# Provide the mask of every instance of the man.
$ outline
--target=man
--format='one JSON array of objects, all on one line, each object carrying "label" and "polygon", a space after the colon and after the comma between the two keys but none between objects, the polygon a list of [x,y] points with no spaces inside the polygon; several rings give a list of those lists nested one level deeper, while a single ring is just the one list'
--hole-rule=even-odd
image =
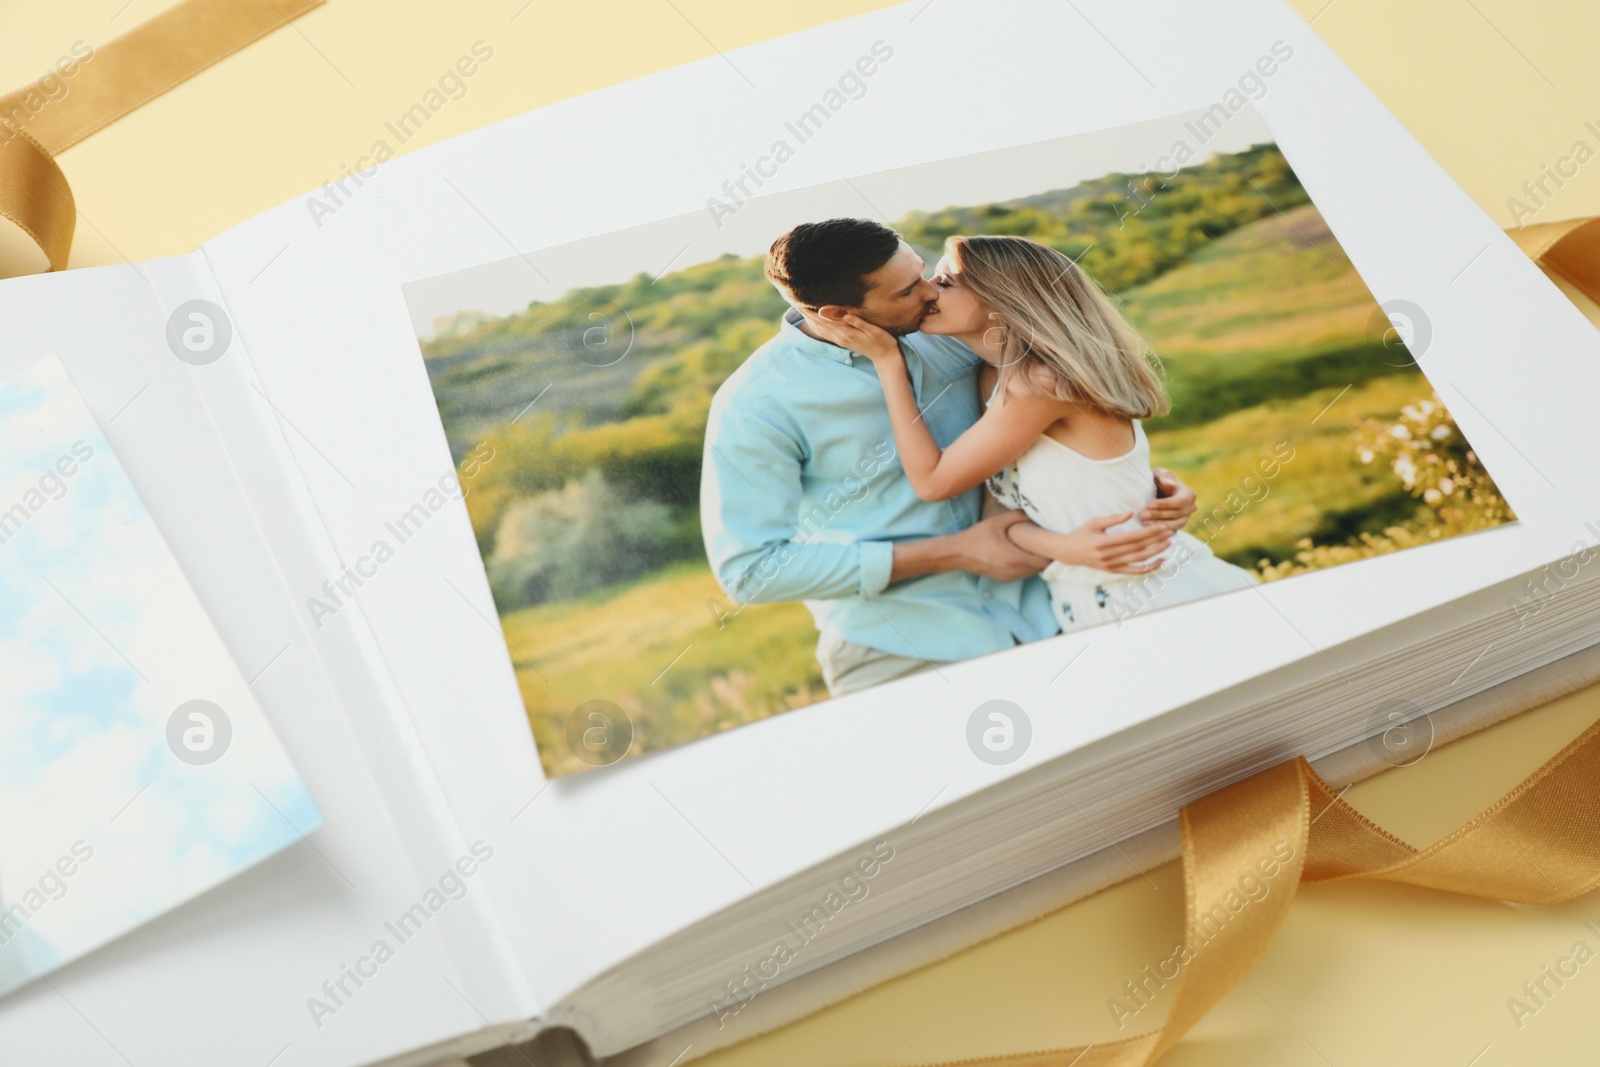
[{"label": "man", "polygon": [[[986,491],[981,486],[949,501],[919,500],[894,457],[892,429],[878,379],[869,359],[814,337],[800,310],[834,320],[852,312],[899,338],[923,417],[942,448],[979,419],[978,357],[959,340],[916,333],[925,318],[938,313],[938,288],[922,276],[926,264],[892,229],[864,219],[837,219],[797,226],[770,246],[765,273],[792,305],[775,335],[718,388],[711,407],[702,475],[702,524],[709,560],[720,584],[735,604],[804,600],[819,629],[818,658],[830,694],[841,695],[948,662],[1012,647],[1058,633],[1040,571],[1050,562],[1018,548],[1005,527],[1028,519],[1016,510],[981,518]],[[1108,570],[1135,573],[1196,510],[1194,493],[1165,471],[1158,471],[1158,497],[1140,514],[1146,526],[1109,535],[1099,519],[1082,528],[1087,563]]]}]

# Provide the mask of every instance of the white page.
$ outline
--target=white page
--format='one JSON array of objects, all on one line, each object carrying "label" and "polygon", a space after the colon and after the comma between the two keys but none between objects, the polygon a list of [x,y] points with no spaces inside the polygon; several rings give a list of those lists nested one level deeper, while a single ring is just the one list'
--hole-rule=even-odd
[{"label": "white page", "polygon": [[477,885],[398,949],[370,981],[316,1023],[307,1002],[382,938],[398,941],[384,926],[418,901],[441,870],[417,862],[413,839],[427,828],[399,826],[292,603],[201,396],[223,363],[191,367],[167,348],[166,323],[176,295],[201,283],[204,271],[195,257],[23,278],[0,284],[1,376],[58,353],[325,818],[325,825],[310,837],[173,912],[0,1001],[0,1064],[125,1064],[126,1060],[192,1066],[247,1060],[288,1064],[353,1065],[484,1028],[483,1015],[513,1019],[533,1006],[500,961],[462,954],[469,911],[487,901]]},{"label": "white page", "polygon": [[[827,703],[551,786],[529,806],[540,772],[464,509],[446,508],[360,594],[385,658],[468,837],[512,830],[521,850],[491,880],[506,925],[542,996],[557,995],[662,935],[914,815],[934,798],[942,805],[1183,702],[1283,664],[1320,657],[1333,644],[1564,554],[1597,507],[1571,428],[1588,425],[1584,399],[1600,382],[1600,337],[1285,4],[1270,2],[1147,5],[1020,3],[998,6],[954,1],[899,7],[720,57],[529,114],[381,166],[329,216],[292,201],[204,246],[269,392],[294,398],[300,437],[289,442],[340,554],[353,558],[451,466],[399,285],[546,246],[698,209],[878,39],[893,44],[895,60],[767,185],[771,192],[1173,113],[1217,100],[1279,39],[1294,48],[1255,105],[1377,298],[1414,300],[1432,316],[1433,343],[1422,363],[1523,520],[1515,526],[1137,620],[1096,640],[1065,691],[1048,687],[1084,642],[1071,636],[1009,652],[1002,670],[980,659],[883,691]],[[979,701],[1001,697],[1038,711],[1029,756],[1005,770],[977,764],[963,744],[965,718]],[[361,488],[352,493],[325,456]]]}]

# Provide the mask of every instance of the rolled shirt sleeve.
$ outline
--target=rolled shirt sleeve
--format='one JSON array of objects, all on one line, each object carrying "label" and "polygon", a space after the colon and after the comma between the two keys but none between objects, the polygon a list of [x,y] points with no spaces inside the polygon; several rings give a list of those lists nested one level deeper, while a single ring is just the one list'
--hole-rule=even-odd
[{"label": "rolled shirt sleeve", "polygon": [[744,410],[731,400],[713,405],[706,437],[701,494],[702,531],[713,573],[726,594],[740,604],[877,595],[888,587],[893,565],[893,544],[887,541],[841,542],[799,539],[798,520],[806,500],[802,481],[804,450],[797,438],[757,411]]}]

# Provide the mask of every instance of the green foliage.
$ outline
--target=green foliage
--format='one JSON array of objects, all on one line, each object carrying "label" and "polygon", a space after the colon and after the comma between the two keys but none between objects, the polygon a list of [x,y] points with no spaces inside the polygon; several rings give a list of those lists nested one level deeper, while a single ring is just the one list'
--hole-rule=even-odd
[{"label": "green foliage", "polygon": [[487,557],[495,551],[499,527],[508,507],[517,499],[556,489],[591,471],[631,499],[657,501],[680,513],[696,513],[703,438],[697,427],[674,414],[642,416],[625,421],[586,426],[573,419],[541,414],[527,416],[488,432],[481,443],[495,457],[479,468],[466,504],[481,551]]},{"label": "green foliage", "polygon": [[998,234],[1024,236],[1051,246],[1074,259],[1105,288],[1115,293],[1148,282],[1180,264],[1211,241],[1258,219],[1308,203],[1308,196],[1276,146],[1267,143],[1232,155],[1216,156],[1202,166],[1185,169],[1173,177],[1113,174],[1066,189],[1001,203],[931,212],[914,212],[896,226],[912,244],[936,251],[951,234]]},{"label": "green foliage", "polygon": [[[574,426],[623,421],[642,414],[675,414],[702,423],[715,387],[772,333],[786,304],[764,277],[759,259],[725,256],[653,279],[643,274],[621,284],[574,289],[553,302],[532,304],[522,312],[424,342],[421,348],[453,455],[459,460],[479,439],[509,424],[532,403],[535,411],[564,417]],[[598,329],[607,345],[601,359],[584,340]]]},{"label": "green foliage", "polygon": [[699,545],[688,544],[669,507],[655,501],[634,499],[607,483],[598,471],[592,470],[558,488],[522,498],[509,506],[500,520],[494,553],[485,562],[498,609],[504,612],[528,605],[577,597],[646,574]]}]

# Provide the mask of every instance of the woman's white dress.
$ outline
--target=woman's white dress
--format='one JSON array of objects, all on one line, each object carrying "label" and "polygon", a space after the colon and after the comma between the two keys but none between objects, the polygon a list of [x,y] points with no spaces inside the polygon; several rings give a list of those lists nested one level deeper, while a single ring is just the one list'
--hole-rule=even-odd
[{"label": "woman's white dress", "polygon": [[[1138,419],[1133,421],[1135,445],[1122,456],[1102,460],[1090,458],[1044,434],[1010,467],[987,480],[989,491],[1005,506],[1023,510],[1039,527],[1059,533],[1070,532],[1092,518],[1133,511],[1136,518],[1110,529],[1116,531],[1141,525],[1136,513],[1156,495],[1147,439]],[[1181,530],[1161,556],[1161,567],[1143,575],[1116,574],[1089,567],[1053,562],[1041,573],[1050,590],[1053,610],[1064,632],[1122,621],[1146,612],[1257,584],[1258,576],[1216,557],[1207,544]]]}]

